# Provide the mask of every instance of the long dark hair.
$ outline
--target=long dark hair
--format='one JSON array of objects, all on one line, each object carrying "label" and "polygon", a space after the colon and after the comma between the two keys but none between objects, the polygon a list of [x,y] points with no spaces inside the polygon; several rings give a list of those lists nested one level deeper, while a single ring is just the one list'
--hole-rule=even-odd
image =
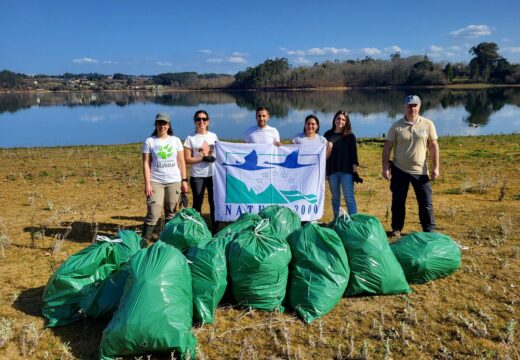
[{"label": "long dark hair", "polygon": [[306,136],[306,131],[305,126],[307,122],[311,119],[313,119],[315,120],[317,125],[316,134],[319,134],[320,123],[318,117],[312,114],[310,114],[305,118],[303,132]]},{"label": "long dark hair", "polygon": [[338,110],[334,116],[332,120],[332,124],[331,131],[335,132],[335,120],[338,115],[344,115],[346,119],[346,123],[345,128],[342,135],[345,137],[353,133],[350,119],[348,113],[344,110]]},{"label": "long dark hair", "polygon": [[[200,109],[202,110],[197,110],[194,115],[193,117],[193,121],[196,122],[196,119],[199,114],[203,114],[207,117],[208,121],[210,120],[209,113],[208,115],[207,111]],[[207,129],[209,132],[209,125],[208,123]]]},{"label": "long dark hair", "polygon": [[[169,126],[168,127],[167,133],[168,135],[173,136],[174,134],[172,129],[171,122],[168,122]],[[156,128],[157,121],[154,123],[155,127],[154,131],[151,136],[157,136],[157,126]],[[163,120],[158,120],[161,121]]]}]

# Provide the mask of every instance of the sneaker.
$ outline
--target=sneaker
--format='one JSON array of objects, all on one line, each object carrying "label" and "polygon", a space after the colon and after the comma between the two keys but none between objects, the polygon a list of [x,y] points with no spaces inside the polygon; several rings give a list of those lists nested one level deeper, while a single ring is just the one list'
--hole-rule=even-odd
[{"label": "sneaker", "polygon": [[399,230],[395,230],[391,232],[391,237],[396,239],[400,239],[401,237],[401,232]]}]

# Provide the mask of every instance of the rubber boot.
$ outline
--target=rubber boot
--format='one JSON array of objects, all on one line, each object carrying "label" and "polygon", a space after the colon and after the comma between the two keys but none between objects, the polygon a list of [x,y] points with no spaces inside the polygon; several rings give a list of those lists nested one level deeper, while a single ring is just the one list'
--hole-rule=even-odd
[{"label": "rubber boot", "polygon": [[143,247],[145,247],[151,242],[154,229],[155,226],[153,225],[143,224],[142,236],[143,242]]}]

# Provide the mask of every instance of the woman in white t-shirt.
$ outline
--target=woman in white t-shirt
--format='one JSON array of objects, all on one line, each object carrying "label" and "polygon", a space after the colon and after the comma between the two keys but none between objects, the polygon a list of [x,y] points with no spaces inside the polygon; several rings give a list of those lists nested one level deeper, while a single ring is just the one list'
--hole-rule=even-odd
[{"label": "woman in white t-shirt", "polygon": [[169,114],[165,113],[158,113],[155,119],[155,129],[151,136],[147,138],[142,147],[143,171],[145,186],[144,190],[147,201],[147,213],[143,229],[143,239],[150,241],[152,237],[154,227],[160,217],[164,206],[165,221],[169,220],[175,215],[176,206],[181,192],[187,192],[188,188],[185,162],[183,154],[183,147],[180,139],[173,135]]},{"label": "woman in white t-shirt", "polygon": [[208,113],[204,110],[199,110],[194,114],[195,132],[187,137],[184,143],[184,157],[187,164],[191,164],[190,177],[190,185],[193,195],[193,208],[200,213],[204,197],[205,191],[207,188],[212,231],[215,235],[218,229],[218,225],[215,220],[213,194],[213,180],[215,156],[214,155],[214,145],[218,140],[217,135],[209,131],[209,123],[210,119]]},{"label": "woman in white t-shirt", "polygon": [[327,139],[319,135],[319,119],[314,115],[310,113],[305,119],[303,132],[298,134],[292,139],[292,143],[297,144],[305,145],[310,144],[327,144],[326,153],[327,159],[330,155],[332,147],[332,143],[327,141]]}]

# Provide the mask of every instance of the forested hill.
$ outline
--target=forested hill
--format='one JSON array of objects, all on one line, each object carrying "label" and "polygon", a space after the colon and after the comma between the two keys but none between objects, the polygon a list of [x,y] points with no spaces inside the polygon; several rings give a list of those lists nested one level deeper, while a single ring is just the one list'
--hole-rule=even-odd
[{"label": "forested hill", "polygon": [[482,83],[503,84],[520,84],[520,64],[512,64],[500,55],[497,44],[484,42],[472,47],[469,52],[473,57],[469,63],[434,62],[426,56],[412,56],[403,58],[400,53],[393,53],[388,60],[369,58],[342,61],[338,60],[316,63],[312,66],[291,66],[286,58],[269,59],[254,67],[250,67],[234,75],[220,74],[199,74],[195,72],[167,73],[155,75],[128,75],[117,73],[109,76],[95,73],[83,74],[66,73],[60,76],[18,74],[7,70],[0,71],[0,90],[25,90],[76,91],[87,90],[100,91],[104,90],[177,89],[195,90],[206,89],[273,89],[347,87],[363,87],[386,86],[392,87]]}]

